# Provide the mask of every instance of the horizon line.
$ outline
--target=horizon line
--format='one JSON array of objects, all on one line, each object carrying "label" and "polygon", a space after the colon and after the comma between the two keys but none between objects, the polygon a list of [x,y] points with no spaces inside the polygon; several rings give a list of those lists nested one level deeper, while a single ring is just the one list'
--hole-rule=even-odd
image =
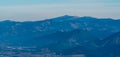
[{"label": "horizon line", "polygon": [[53,20],[54,18],[65,17],[63,16],[68,16],[71,17],[69,16],[74,17],[81,18],[85,17],[90,18],[94,18],[99,20],[106,19],[116,20],[120,20],[120,19],[119,19],[108,17],[103,18],[105,17],[99,17],[87,16],[81,16],[69,15],[60,15],[62,16],[58,16],[49,18],[36,20],[26,20],[22,21],[14,20],[7,19],[3,20],[0,20],[0,22],[8,21],[19,22],[35,22],[40,21]]}]

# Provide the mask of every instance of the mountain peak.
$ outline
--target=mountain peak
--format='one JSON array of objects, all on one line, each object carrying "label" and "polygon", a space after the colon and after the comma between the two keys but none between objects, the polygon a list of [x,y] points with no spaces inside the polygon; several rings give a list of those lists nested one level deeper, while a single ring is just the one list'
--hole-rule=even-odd
[{"label": "mountain peak", "polygon": [[96,19],[98,18],[87,16],[80,17],[78,16],[74,16],[68,15],[64,15],[56,18],[54,19],[71,19],[69,20],[74,19]]},{"label": "mountain peak", "polygon": [[73,18],[75,16],[66,15],[64,15],[59,17],[63,18]]},{"label": "mountain peak", "polygon": [[62,15],[65,17],[71,16],[69,15]]},{"label": "mountain peak", "polygon": [[63,21],[76,19],[76,16],[64,15],[62,16],[60,16],[52,19],[52,20],[57,21],[63,22],[61,21]]},{"label": "mountain peak", "polygon": [[74,16],[68,15],[64,15],[60,17],[70,17],[77,18],[81,18],[78,16]]}]

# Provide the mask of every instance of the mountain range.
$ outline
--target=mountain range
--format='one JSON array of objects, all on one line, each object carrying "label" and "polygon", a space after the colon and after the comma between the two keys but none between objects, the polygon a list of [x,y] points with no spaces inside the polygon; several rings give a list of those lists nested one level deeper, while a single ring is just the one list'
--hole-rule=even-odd
[{"label": "mountain range", "polygon": [[62,16],[45,20],[41,21],[30,21],[20,22],[7,20],[3,21],[0,22],[0,45],[3,46],[26,46],[33,47],[31,46],[39,47],[39,49],[46,48],[47,48],[53,52],[55,52],[58,54],[62,53],[62,54],[66,55],[73,54],[85,54],[86,56],[87,57],[119,57],[120,51],[120,20],[116,20],[109,18],[102,18],[86,17],[88,16],[82,17],[74,16],[64,15],[66,16]]}]

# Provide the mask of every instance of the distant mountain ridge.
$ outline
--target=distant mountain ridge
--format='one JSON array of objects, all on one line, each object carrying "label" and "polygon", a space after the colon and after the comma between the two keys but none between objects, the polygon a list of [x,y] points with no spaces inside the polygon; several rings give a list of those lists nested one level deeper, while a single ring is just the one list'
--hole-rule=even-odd
[{"label": "distant mountain ridge", "polygon": [[[33,46],[41,48],[39,49],[46,48],[47,48],[54,52],[58,53],[67,54],[86,54],[87,56],[88,57],[107,57],[111,56],[114,57],[119,56],[120,51],[116,51],[119,50],[120,44],[120,20],[107,19],[103,19],[91,17],[81,17],[65,15],[66,16],[62,16],[54,18],[41,21],[35,21],[19,22],[7,20],[5,21],[1,21],[0,24],[0,46]],[[106,51],[104,50],[105,48],[106,50]],[[112,54],[112,55],[109,54],[113,53]],[[113,48],[116,48],[116,50],[115,49]],[[100,52],[97,52],[98,51]]]}]

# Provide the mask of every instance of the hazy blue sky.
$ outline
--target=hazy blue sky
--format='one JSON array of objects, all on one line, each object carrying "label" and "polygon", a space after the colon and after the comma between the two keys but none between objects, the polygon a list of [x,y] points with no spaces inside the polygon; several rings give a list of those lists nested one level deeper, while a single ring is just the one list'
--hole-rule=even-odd
[{"label": "hazy blue sky", "polygon": [[33,20],[39,20],[49,18],[65,15],[69,15],[82,16],[90,16],[97,17],[106,18],[108,17],[113,18],[120,19],[120,0],[0,0],[0,20],[4,20],[8,19],[20,21]]}]

